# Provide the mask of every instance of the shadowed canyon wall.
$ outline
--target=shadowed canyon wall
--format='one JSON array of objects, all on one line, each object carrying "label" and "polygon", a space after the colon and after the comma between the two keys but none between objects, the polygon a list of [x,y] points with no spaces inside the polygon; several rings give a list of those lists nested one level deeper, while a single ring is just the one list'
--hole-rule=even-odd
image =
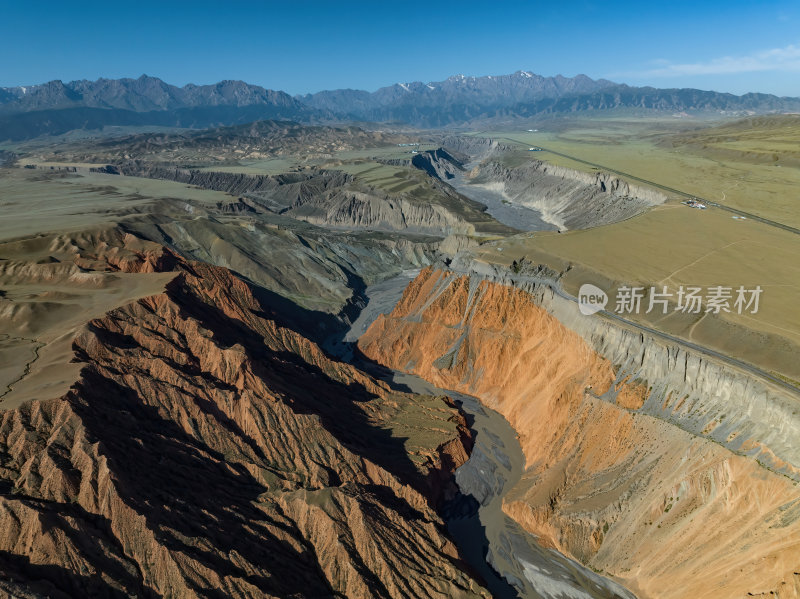
[{"label": "shadowed canyon wall", "polygon": [[[280,323],[280,315],[227,269],[187,261],[160,246],[119,233],[69,254],[82,272],[96,277],[164,271],[175,274],[162,291],[122,305],[89,322],[74,340],[71,354],[80,372],[66,394],[42,397],[0,412],[0,590],[16,597],[383,597],[435,596],[489,597],[466,572],[433,506],[453,492],[452,471],[467,459],[472,442],[462,414],[446,399],[395,392],[350,365],[329,359],[318,346]],[[18,277],[47,276],[66,263],[30,264]],[[64,261],[69,256],[55,247],[49,249]]]},{"label": "shadowed canyon wall", "polygon": [[540,211],[544,219],[562,229],[577,229],[593,227],[625,220],[643,212],[652,206],[661,204],[667,199],[664,194],[651,189],[633,185],[614,175],[602,172],[587,173],[537,160],[512,168],[490,159],[473,168],[470,175],[474,182],[490,186],[505,194],[511,202]]}]

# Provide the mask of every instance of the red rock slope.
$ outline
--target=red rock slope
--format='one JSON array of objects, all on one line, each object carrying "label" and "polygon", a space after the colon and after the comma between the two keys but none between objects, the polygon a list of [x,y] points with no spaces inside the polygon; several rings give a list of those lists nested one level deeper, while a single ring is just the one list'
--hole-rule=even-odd
[{"label": "red rock slope", "polygon": [[718,444],[639,411],[648,389],[630,381],[619,383],[616,396],[602,397],[615,383],[615,367],[520,289],[427,268],[411,283],[391,315],[379,318],[358,342],[365,355],[390,367],[414,372],[437,385],[473,394],[504,415],[518,432],[528,467],[521,482],[507,497],[503,509],[542,541],[632,588],[640,597],[678,599],[777,596],[783,599],[800,596],[800,494],[796,482]]},{"label": "red rock slope", "polygon": [[396,393],[352,367],[329,359],[315,344],[277,323],[269,308],[255,298],[248,285],[225,269],[187,262],[165,250],[128,236],[114,235],[77,253],[73,259],[83,270],[136,272],[175,271],[164,292],[122,306],[92,321],[74,341],[74,358],[81,367],[79,377],[64,396],[38,399],[0,413],[0,592],[19,597],[411,597],[415,596],[486,597],[487,593],[464,570],[432,506],[448,489],[450,472],[466,460],[471,441],[462,417],[447,400]]}]

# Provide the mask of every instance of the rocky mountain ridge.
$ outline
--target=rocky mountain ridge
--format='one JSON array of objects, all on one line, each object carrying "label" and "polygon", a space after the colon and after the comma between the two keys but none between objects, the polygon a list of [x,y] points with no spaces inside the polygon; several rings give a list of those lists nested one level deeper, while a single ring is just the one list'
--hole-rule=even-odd
[{"label": "rocky mountain ridge", "polygon": [[158,78],[143,75],[138,78],[106,79],[102,78],[95,81],[82,80],[65,83],[58,80],[38,85],[3,88],[0,97],[0,111],[16,112],[81,106],[85,107],[128,110],[136,112],[163,111],[204,106],[248,106],[261,104],[281,107],[302,112],[303,105],[283,92],[266,89],[240,81],[227,80],[211,85],[188,85],[181,87],[171,85]]},{"label": "rocky mountain ridge", "polygon": [[49,249],[53,261],[14,266],[15,280],[47,277],[74,261],[87,281],[94,277],[175,273],[162,292],[120,306],[91,321],[73,341],[71,353],[78,374],[66,395],[40,397],[0,413],[0,447],[4,457],[0,475],[2,593],[24,598],[205,596],[292,597],[322,596],[393,597],[444,595],[464,598],[489,596],[461,565],[434,507],[452,491],[452,470],[466,459],[472,442],[463,417],[449,400],[399,393],[353,367],[328,358],[316,344],[281,324],[273,306],[254,295],[251,287],[227,269],[185,260],[167,249],[118,230],[55,240]]},{"label": "rocky mountain ridge", "polygon": [[[354,176],[334,169],[315,170],[271,176],[239,174],[180,168],[138,161],[125,161],[115,167],[123,174],[174,181],[243,196],[254,207],[269,210],[279,214],[318,225],[351,229],[364,229],[424,234],[442,238],[452,234],[473,233],[479,225],[494,226],[498,224],[485,214],[482,206],[465,198],[433,177],[425,183],[437,189],[441,202],[420,201],[411,194],[393,194],[358,183]],[[448,168],[435,161],[439,170]],[[452,204],[457,204],[459,209],[455,210]]]},{"label": "rocky mountain ridge", "polygon": [[224,81],[211,85],[172,86],[154,77],[143,76],[133,79],[61,82],[53,81],[39,85],[0,88],[0,139],[20,140],[47,134],[58,135],[76,129],[101,129],[108,126],[150,126],[196,128],[237,124],[268,118],[294,119],[304,121],[340,121],[397,122],[424,128],[456,126],[480,122],[531,119],[554,114],[622,109],[649,112],[780,112],[800,110],[800,99],[753,93],[738,96],[731,94],[691,89],[663,89],[629,86],[579,75],[575,77],[543,77],[527,71],[519,71],[511,75],[475,77],[455,76],[440,82],[422,83],[400,83],[371,92],[356,90],[323,91],[298,97],[238,81]]},{"label": "rocky mountain ridge", "polygon": [[419,107],[471,103],[477,106],[491,104],[499,106],[509,106],[522,102],[545,98],[552,98],[570,94],[594,92],[616,84],[607,80],[593,80],[583,74],[571,78],[562,76],[547,77],[520,70],[513,74],[481,77],[454,75],[443,81],[425,83],[418,81],[387,86],[370,93],[360,90],[344,89],[318,92],[294,97],[316,109],[363,116],[390,107],[413,104]]},{"label": "rocky mountain ridge", "polygon": [[621,109],[665,112],[700,111],[749,111],[764,112],[800,109],[800,99],[753,93],[736,96],[731,94],[693,89],[660,89],[649,87],[634,87],[602,79],[594,80],[584,75],[545,77],[526,71],[518,71],[511,75],[474,77],[454,76],[444,81],[427,83],[418,82],[394,84],[371,93],[358,90],[342,90],[326,91],[295,97],[311,107],[352,119],[372,121],[401,121],[428,128],[433,128],[492,120],[507,121],[524,118],[528,119],[554,114]]}]

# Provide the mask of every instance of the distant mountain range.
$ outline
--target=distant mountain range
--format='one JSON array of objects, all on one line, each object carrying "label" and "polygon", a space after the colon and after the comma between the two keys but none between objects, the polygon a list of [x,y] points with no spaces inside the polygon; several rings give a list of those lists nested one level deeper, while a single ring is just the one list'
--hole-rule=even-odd
[{"label": "distant mountain range", "polygon": [[54,81],[40,85],[25,87],[0,88],[0,110],[26,111],[48,109],[83,107],[122,109],[138,112],[163,111],[190,108],[222,106],[241,107],[255,105],[269,105],[302,112],[305,106],[283,92],[269,90],[239,81],[223,81],[216,84],[199,86],[191,84],[181,87],[170,85],[157,78],[143,75],[137,79],[99,79],[95,81],[82,80],[65,83]]},{"label": "distant mountain range", "polygon": [[427,83],[418,82],[394,84],[371,93],[350,89],[327,91],[295,97],[307,106],[349,118],[370,121],[386,121],[395,120],[423,126],[441,126],[494,116],[516,106],[548,99],[590,94],[617,85],[607,80],[594,80],[584,75],[569,78],[561,76],[545,77],[525,71],[519,71],[511,75],[475,77],[456,75],[443,81]]},{"label": "distant mountain range", "polygon": [[625,108],[669,112],[695,111],[770,112],[800,109],[800,98],[782,98],[766,94],[746,94],[742,96],[694,89],[660,89],[649,87],[632,87],[603,79],[594,80],[584,75],[569,78],[561,76],[545,77],[525,71],[518,71],[511,75],[475,77],[455,76],[441,82],[423,83],[399,83],[370,93],[358,90],[335,90],[295,97],[307,106],[349,119],[380,122],[397,121],[423,127],[443,127],[496,119],[534,118],[541,115],[605,110]]},{"label": "distant mountain range", "polygon": [[144,75],[136,79],[100,79],[95,82],[84,80],[67,83],[54,81],[40,85],[0,88],[0,139],[20,140],[47,134],[56,135],[77,129],[100,129],[106,126],[157,126],[195,128],[246,123],[266,119],[286,119],[306,121],[323,117],[320,111],[312,109],[282,91],[275,91],[237,81],[223,81],[213,85],[175,87],[157,78]]},{"label": "distant mountain range", "polygon": [[56,135],[77,129],[94,130],[109,126],[159,126],[197,128],[245,123],[263,119],[288,119],[300,122],[332,122],[353,121],[396,122],[426,128],[456,126],[483,121],[534,118],[542,115],[627,108],[651,111],[783,112],[800,110],[800,99],[761,94],[736,95],[691,89],[638,88],[581,75],[574,77],[545,77],[524,71],[509,75],[476,77],[454,76],[440,82],[400,83],[371,92],[343,89],[292,97],[287,94],[238,81],[225,81],[212,85],[176,87],[154,77],[142,76],[137,79],[100,79],[96,81],[51,82],[39,85],[0,88],[0,139],[22,140],[47,134]]}]

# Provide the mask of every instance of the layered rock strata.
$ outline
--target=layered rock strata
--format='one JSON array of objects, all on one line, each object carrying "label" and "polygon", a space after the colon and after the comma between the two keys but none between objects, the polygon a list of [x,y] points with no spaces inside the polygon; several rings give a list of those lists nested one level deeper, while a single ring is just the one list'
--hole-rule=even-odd
[{"label": "layered rock strata", "polygon": [[496,161],[491,160],[473,168],[469,176],[477,183],[493,186],[504,193],[511,202],[539,211],[545,220],[564,230],[593,227],[620,221],[630,218],[666,201],[666,196],[658,191],[633,185],[615,175],[603,172],[588,173],[535,160],[513,168]]},{"label": "layered rock strata", "polygon": [[439,386],[473,394],[506,417],[519,434],[527,465],[522,480],[506,499],[503,510],[546,544],[617,580],[646,598],[777,596],[797,597],[800,593],[800,509],[797,398],[728,365],[601,318],[580,316],[575,305],[555,293],[548,277],[521,277],[473,262],[467,274],[430,268],[422,271],[390,315],[378,319],[358,343],[366,356],[393,368],[413,372]]}]

